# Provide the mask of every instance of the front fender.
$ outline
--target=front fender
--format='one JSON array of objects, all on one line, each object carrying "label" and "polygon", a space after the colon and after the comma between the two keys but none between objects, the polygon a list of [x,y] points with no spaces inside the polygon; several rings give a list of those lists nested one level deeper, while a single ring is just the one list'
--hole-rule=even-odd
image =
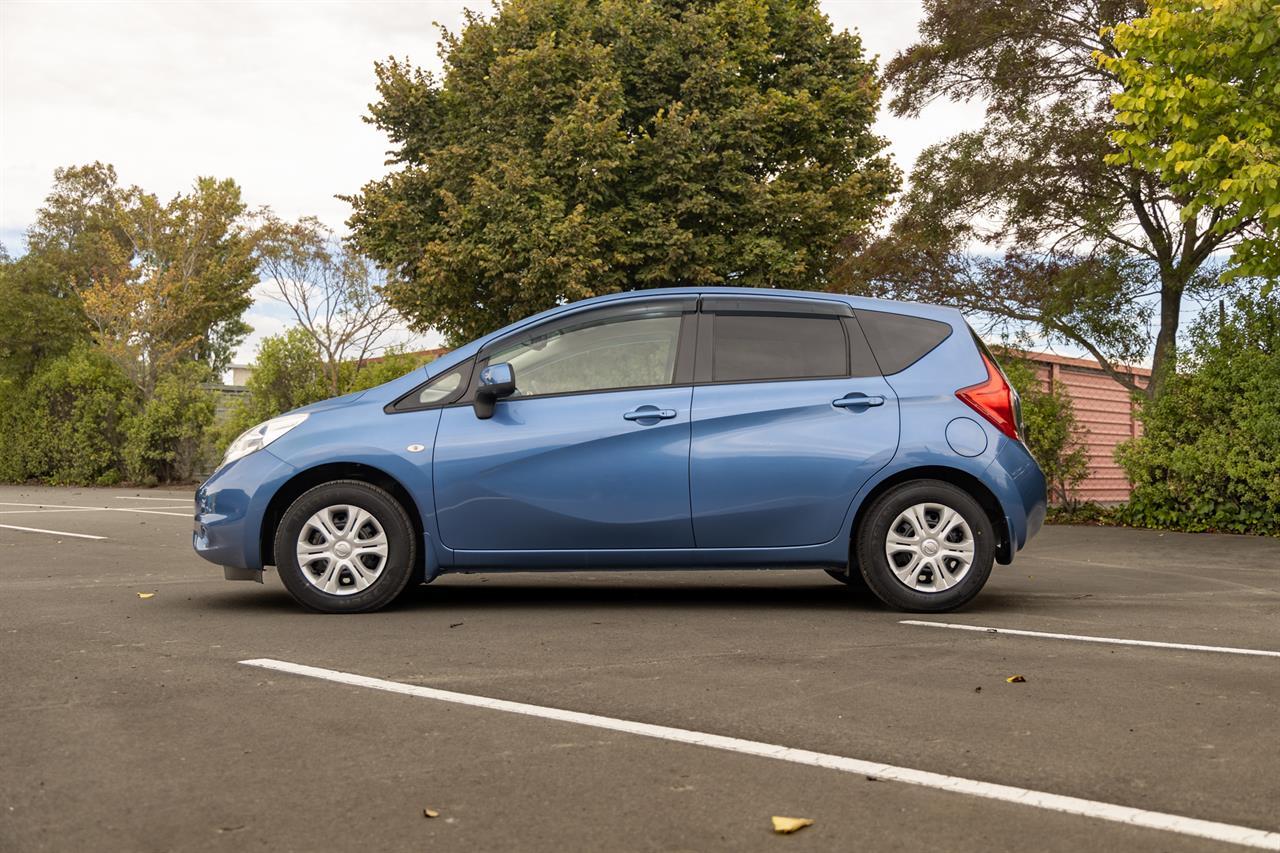
[{"label": "front fender", "polygon": [[[287,434],[270,448],[295,469],[295,477],[300,477],[325,466],[360,466],[375,469],[398,483],[413,500],[425,536],[424,551],[428,580],[440,566],[451,563],[452,553],[441,545],[436,524],[434,495],[431,473],[436,431],[440,417],[439,410],[387,414],[368,405],[352,409],[364,417],[331,417],[332,423],[317,424],[302,435]],[[277,489],[288,485],[284,482]]]}]

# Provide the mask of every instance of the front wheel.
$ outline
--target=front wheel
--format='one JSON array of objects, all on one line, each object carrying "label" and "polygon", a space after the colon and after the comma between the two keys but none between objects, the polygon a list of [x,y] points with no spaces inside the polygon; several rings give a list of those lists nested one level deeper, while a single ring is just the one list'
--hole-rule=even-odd
[{"label": "front wheel", "polygon": [[985,585],[995,560],[994,530],[983,508],[967,493],[946,481],[922,480],[899,485],[877,499],[860,523],[856,548],[861,575],[875,595],[890,606],[906,611],[941,612],[959,608],[974,598]]},{"label": "front wheel", "polygon": [[402,506],[386,491],[365,482],[342,480],[316,486],[297,498],[284,514],[275,535],[276,568],[286,588],[297,601],[310,609],[333,613],[365,612],[380,609],[395,599],[408,583],[416,558],[416,539],[411,521]]}]

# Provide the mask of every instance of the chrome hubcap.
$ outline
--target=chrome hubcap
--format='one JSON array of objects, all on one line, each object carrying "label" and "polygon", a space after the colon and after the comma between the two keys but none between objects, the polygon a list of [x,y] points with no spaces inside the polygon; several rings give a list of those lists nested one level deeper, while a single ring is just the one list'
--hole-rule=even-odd
[{"label": "chrome hubcap", "polygon": [[351,595],[367,589],[380,575],[385,567],[388,553],[387,537],[381,523],[367,510],[351,505],[333,505],[318,511],[305,522],[299,534],[297,545],[297,561],[304,577],[313,586],[326,593],[336,595]]},{"label": "chrome hubcap", "polygon": [[974,543],[972,531],[961,515],[949,507],[936,503],[921,503],[905,509],[893,522],[886,537],[885,551],[890,568],[901,583],[918,592],[935,593],[947,590],[959,583],[971,569],[974,558]]}]

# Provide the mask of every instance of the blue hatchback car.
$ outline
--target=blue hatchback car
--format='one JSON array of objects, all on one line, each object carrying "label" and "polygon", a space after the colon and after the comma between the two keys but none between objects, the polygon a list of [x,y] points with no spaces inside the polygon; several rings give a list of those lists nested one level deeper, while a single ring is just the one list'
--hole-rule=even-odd
[{"label": "blue hatchback car", "polygon": [[1023,442],[1018,398],[995,361],[956,309],[828,294],[735,288],[686,288],[614,294],[558,307],[501,329],[383,386],[295,410],[248,430],[231,445],[222,465],[197,491],[193,547],[233,579],[261,580],[264,565],[274,565],[287,589],[304,606],[325,612],[362,612],[384,607],[407,587],[447,572],[590,569],[820,568],[904,611],[946,611],[966,604],[982,589],[995,562],[1007,564],[1042,524],[1046,507],[1045,478]]}]

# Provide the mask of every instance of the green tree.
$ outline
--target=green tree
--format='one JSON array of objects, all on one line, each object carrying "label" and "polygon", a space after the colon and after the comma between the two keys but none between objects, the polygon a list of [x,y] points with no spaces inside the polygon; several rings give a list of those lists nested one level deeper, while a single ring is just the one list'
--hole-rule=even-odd
[{"label": "green tree", "polygon": [[27,381],[0,380],[0,447],[0,479],[13,482],[37,480],[54,484],[109,484],[120,481],[123,471],[122,446],[139,403],[137,390],[120,368],[91,346],[82,344],[63,355],[44,361]]},{"label": "green tree", "polygon": [[[18,262],[24,297],[22,315],[31,318],[46,317],[51,300],[61,306],[56,313],[60,325],[79,324],[81,337],[90,334],[148,395],[161,374],[176,359],[201,359],[215,371],[225,368],[235,347],[250,330],[240,317],[252,301],[248,291],[256,281],[252,242],[244,220],[246,209],[234,181],[198,178],[191,191],[165,202],[136,186],[122,187],[112,166],[98,163],[56,170],[53,187],[27,233],[28,253]],[[66,343],[55,337],[56,347]]]},{"label": "green tree", "polygon": [[78,344],[89,341],[88,327],[78,296],[50,286],[56,279],[56,269],[46,258],[29,253],[15,260],[0,250],[0,336],[0,377],[20,381],[30,376],[42,362],[65,354]]},{"label": "green tree", "polygon": [[132,480],[147,483],[189,481],[204,468],[211,456],[207,431],[215,419],[216,395],[206,387],[211,375],[208,367],[201,362],[186,361],[166,373],[158,382],[152,395],[129,422],[123,452],[126,472]]},{"label": "green tree", "polygon": [[314,339],[305,329],[295,326],[281,334],[264,339],[260,345],[253,372],[246,384],[248,394],[236,406],[220,432],[219,443],[223,447],[246,429],[284,412],[331,396],[319,350]]},{"label": "green tree", "polygon": [[1108,162],[1134,165],[1155,175],[1171,189],[1186,220],[1212,210],[1217,233],[1238,233],[1242,240],[1233,253],[1230,273],[1280,278],[1280,11],[1271,0],[1152,0],[1146,16],[1115,26],[1109,33],[1119,54],[1099,53],[1100,65],[1119,80],[1124,89],[1111,96],[1120,128],[1111,132],[1111,139],[1121,149]]},{"label": "green tree", "polygon": [[316,219],[310,216],[290,224],[267,212],[256,234],[256,255],[272,296],[288,305],[301,329],[311,336],[321,359],[331,395],[343,393],[344,375],[353,363],[358,369],[402,319],[385,299],[375,268],[368,260],[346,246]]},{"label": "green tree", "polygon": [[1207,311],[1191,329],[1190,347],[1162,398],[1144,404],[1140,411],[1144,435],[1118,448],[1117,457],[1133,483],[1133,493],[1121,517],[1135,525],[1280,535],[1280,299],[1275,293],[1260,299],[1240,298],[1223,317]]},{"label": "green tree", "polygon": [[875,66],[856,35],[834,31],[814,0],[700,0],[638,3],[631,0],[506,0],[488,20],[471,14],[460,35],[444,34],[445,73],[441,78],[394,59],[377,65],[379,99],[369,120],[390,136],[396,170],[355,195],[350,225],[359,248],[394,273],[387,290],[391,302],[420,328],[436,327],[455,343],[561,302],[622,290],[683,284],[826,288],[836,270],[862,247],[899,178],[872,128],[880,98]]},{"label": "green tree", "polygon": [[1088,476],[1088,460],[1085,442],[1088,430],[1079,423],[1070,394],[1061,382],[1052,382],[1048,388],[1038,375],[1035,365],[1007,348],[1000,353],[1001,366],[1019,394],[1024,424],[1028,433],[1027,443],[1045,475],[1051,500],[1069,506],[1076,503],[1075,490]]},{"label": "green tree", "polygon": [[1109,28],[1140,16],[1146,8],[1141,0],[1086,2],[1050,0],[926,0],[920,39],[888,63],[885,79],[895,89],[890,108],[899,116],[916,115],[934,99],[985,100],[986,121],[979,130],[962,133],[926,150],[919,158],[891,234],[857,266],[847,286],[954,304],[1013,328],[1028,328],[1050,339],[1084,348],[1120,383],[1142,392],[1117,364],[1152,351],[1154,378],[1145,394],[1158,396],[1173,368],[1183,297],[1216,297],[1221,287],[1210,257],[1237,237],[1241,229],[1224,225],[1222,213],[1207,210],[1182,219],[1174,192],[1158,175],[1108,160],[1115,113],[1109,101],[1119,82],[1094,56],[1118,56]]},{"label": "green tree", "polygon": [[[299,325],[281,334],[267,338],[261,343],[253,373],[247,383],[247,394],[232,410],[231,414],[218,430],[217,442],[222,448],[247,428],[295,408],[334,396],[327,363],[312,333]],[[425,361],[421,355],[405,352],[401,347],[390,347],[380,358],[343,362],[339,365],[337,393],[344,394],[368,389],[400,377],[423,365]]]},{"label": "green tree", "polygon": [[389,347],[383,354],[375,360],[345,363],[343,391],[349,393],[375,387],[398,378],[426,364],[428,360],[422,355],[405,351],[403,347]]}]

